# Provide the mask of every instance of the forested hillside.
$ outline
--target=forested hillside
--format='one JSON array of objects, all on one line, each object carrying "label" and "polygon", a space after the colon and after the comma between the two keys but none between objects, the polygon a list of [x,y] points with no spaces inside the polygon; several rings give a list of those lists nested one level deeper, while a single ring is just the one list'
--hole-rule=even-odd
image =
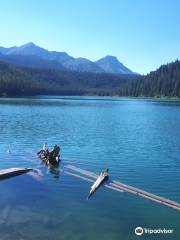
[{"label": "forested hillside", "polygon": [[135,75],[119,75],[103,73],[86,73],[73,71],[57,70],[49,69],[27,68],[11,65],[0,61],[0,96],[23,95],[46,94],[73,95],[115,95],[123,96],[142,97],[180,97],[180,61],[176,61],[162,66],[157,70],[145,76]]},{"label": "forested hillside", "polygon": [[0,95],[6,96],[13,95],[26,95],[41,94],[80,95],[86,94],[105,95],[111,95],[116,94],[120,86],[125,84],[133,79],[134,81],[139,75],[120,75],[93,73],[86,73],[70,71],[47,69],[27,68],[11,65],[0,61]]},{"label": "forested hillside", "polygon": [[129,82],[125,85],[119,89],[119,95],[123,96],[144,97],[180,97],[180,61],[176,60],[177,61],[164,65],[163,64],[160,68],[155,71],[151,72],[147,75],[139,78],[137,81],[133,81]]}]

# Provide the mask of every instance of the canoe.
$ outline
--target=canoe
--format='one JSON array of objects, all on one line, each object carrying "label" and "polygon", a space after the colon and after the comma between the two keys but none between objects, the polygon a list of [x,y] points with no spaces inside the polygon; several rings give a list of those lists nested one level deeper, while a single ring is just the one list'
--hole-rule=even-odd
[{"label": "canoe", "polygon": [[105,171],[101,172],[101,173],[98,177],[94,183],[91,187],[91,189],[87,198],[88,200],[92,195],[101,185],[104,181],[108,179],[108,169]]},{"label": "canoe", "polygon": [[32,168],[9,168],[7,169],[0,169],[0,180],[3,179],[12,177],[20,175],[28,172],[32,170]]}]

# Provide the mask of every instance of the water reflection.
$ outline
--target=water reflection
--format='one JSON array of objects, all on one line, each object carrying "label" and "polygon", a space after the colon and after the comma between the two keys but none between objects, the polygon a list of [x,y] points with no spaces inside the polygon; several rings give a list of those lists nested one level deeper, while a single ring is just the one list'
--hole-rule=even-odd
[{"label": "water reflection", "polygon": [[61,173],[60,166],[58,165],[56,166],[51,165],[47,166],[49,171],[49,172],[53,174],[55,178],[59,178],[60,176],[60,171]]}]

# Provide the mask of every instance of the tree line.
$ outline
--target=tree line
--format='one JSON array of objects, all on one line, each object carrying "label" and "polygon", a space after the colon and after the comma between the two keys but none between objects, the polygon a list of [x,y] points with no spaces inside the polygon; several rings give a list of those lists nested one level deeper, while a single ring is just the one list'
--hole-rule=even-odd
[{"label": "tree line", "polygon": [[155,71],[151,72],[145,76],[141,76],[137,81],[131,81],[129,85],[129,82],[124,89],[124,87],[119,89],[119,95],[123,96],[144,97],[175,97],[180,98],[180,60],[175,60],[177,61],[164,65],[163,65],[158,69]]},{"label": "tree line", "polygon": [[22,67],[17,66],[2,62],[0,62],[0,96],[11,95],[25,95],[48,94],[71,95],[82,95],[86,94],[101,95],[112,95],[118,92],[119,87],[125,83],[133,79],[137,79],[137,76],[125,75],[118,75],[102,73],[88,73],[63,70],[45,69]]},{"label": "tree line", "polygon": [[180,61],[176,60],[176,61],[162,66],[158,69],[144,76],[136,75],[119,75],[103,73],[86,73],[70,71],[47,69],[28,68],[17,66],[2,62],[0,62],[0,96],[12,96],[46,94],[71,95],[94,95],[109,96],[113,95],[137,97],[180,97]]}]

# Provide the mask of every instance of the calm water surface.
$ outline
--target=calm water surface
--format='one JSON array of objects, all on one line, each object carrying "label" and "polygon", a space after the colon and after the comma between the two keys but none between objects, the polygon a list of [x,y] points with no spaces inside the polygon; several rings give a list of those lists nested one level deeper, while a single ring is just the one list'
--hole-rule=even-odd
[{"label": "calm water surface", "polygon": [[[67,175],[64,171],[64,165],[69,164],[97,173],[109,166],[111,178],[179,202],[180,198],[180,102],[172,101],[139,100],[116,98],[68,97],[38,97],[40,98],[0,99],[0,168],[5,168],[19,166],[34,167],[40,174],[28,174],[6,180],[0,182],[0,240],[7,240],[85,240],[121,240],[140,239],[134,235],[134,227],[139,226],[150,228],[163,228],[174,229],[174,234],[168,236],[160,235],[140,237],[142,239],[180,239],[180,232],[179,228],[180,218],[179,212],[141,198],[125,193],[121,193],[102,187],[88,202],[86,199],[91,183]],[[41,147],[44,142],[48,142],[51,148],[55,142],[62,146],[62,156],[61,171],[59,176],[52,173],[37,159],[35,154]]]}]

